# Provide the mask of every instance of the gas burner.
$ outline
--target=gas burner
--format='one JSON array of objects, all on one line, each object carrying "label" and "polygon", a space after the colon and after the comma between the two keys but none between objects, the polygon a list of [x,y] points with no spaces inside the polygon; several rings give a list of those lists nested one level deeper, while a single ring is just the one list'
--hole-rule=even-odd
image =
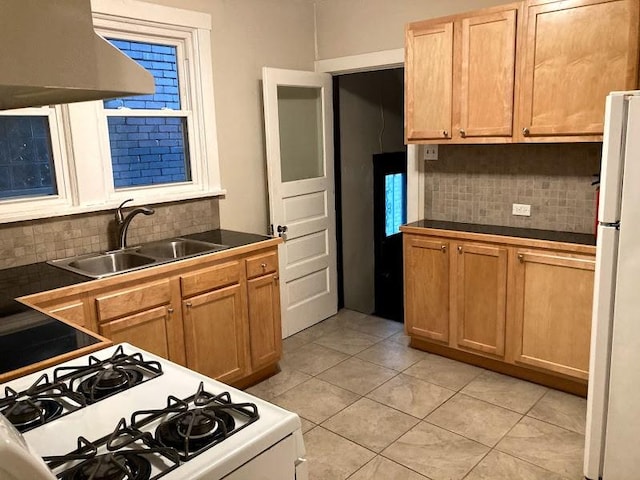
[{"label": "gas burner", "polygon": [[235,426],[235,420],[230,414],[220,408],[213,406],[209,407],[191,409],[175,416],[159,425],[155,432],[156,440],[164,446],[175,448],[184,460],[192,452],[200,451],[209,445],[216,443],[230,434]]},{"label": "gas burner", "polygon": [[182,400],[170,395],[167,400],[167,405],[165,409],[137,411],[131,416],[131,422],[136,428],[140,428],[156,420],[161,422],[155,430],[155,439],[164,447],[175,449],[183,461],[189,460],[199,454],[229,437],[260,418],[255,404],[249,403],[232,403],[228,391],[216,396],[203,390],[205,385],[201,382],[195,395]]},{"label": "gas burner", "polygon": [[143,374],[138,370],[132,367],[125,366],[121,367],[113,366],[109,366],[99,371],[90,377],[83,380],[79,385],[77,391],[85,396],[89,404],[94,403],[99,400],[113,394],[127,389],[142,382],[143,378]]},{"label": "gas burner", "polygon": [[68,382],[69,388],[82,394],[90,404],[149,380],[162,374],[162,367],[158,361],[145,361],[140,353],[129,355],[124,354],[123,346],[119,346],[108,360],[100,360],[91,355],[87,365],[60,367],[54,370],[54,379]]},{"label": "gas burner", "polygon": [[25,391],[18,393],[9,387],[5,387],[5,397],[0,400],[0,411],[20,432],[24,432],[83,407],[87,404],[84,397],[69,390],[65,384],[60,382],[51,383],[46,374],[38,378],[34,384]]},{"label": "gas burner", "polygon": [[48,399],[29,400],[16,401],[13,405],[2,411],[2,413],[19,431],[24,432],[35,426],[45,423],[55,417],[59,416],[63,409],[62,405],[56,401]]},{"label": "gas burner", "polygon": [[155,441],[150,433],[143,432],[132,426],[127,426],[125,419],[120,419],[113,433],[94,442],[90,442],[83,437],[79,437],[77,449],[64,456],[43,457],[50,469],[62,480],[154,480],[179,467],[179,458],[174,449],[164,448]]},{"label": "gas burner", "polygon": [[61,478],[64,480],[149,480],[151,472],[151,465],[149,461],[138,454],[130,452],[105,454],[94,457],[81,464],[76,470]]}]

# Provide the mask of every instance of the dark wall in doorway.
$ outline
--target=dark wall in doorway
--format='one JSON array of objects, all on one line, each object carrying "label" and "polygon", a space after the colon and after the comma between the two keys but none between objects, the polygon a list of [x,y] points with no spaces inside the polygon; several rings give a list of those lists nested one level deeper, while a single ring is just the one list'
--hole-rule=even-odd
[{"label": "dark wall in doorway", "polygon": [[344,307],[365,313],[373,313],[375,308],[374,266],[373,175],[373,154],[403,150],[403,69],[387,70],[346,75],[337,78],[339,104],[333,106],[339,111],[339,138],[336,143],[340,148],[338,153],[340,166],[339,183],[341,206],[337,220],[341,224],[342,236],[342,262]]}]

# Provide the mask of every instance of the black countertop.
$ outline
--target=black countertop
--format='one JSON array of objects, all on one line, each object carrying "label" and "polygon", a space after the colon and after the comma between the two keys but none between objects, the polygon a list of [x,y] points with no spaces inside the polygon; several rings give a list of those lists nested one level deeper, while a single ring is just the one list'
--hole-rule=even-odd
[{"label": "black countertop", "polygon": [[[0,374],[79,349],[100,342],[96,338],[14,300],[19,297],[85,282],[93,279],[49,265],[45,262],[0,270]],[[236,247],[267,240],[267,236],[219,229],[196,234],[186,235],[184,237]]]},{"label": "black countertop", "polygon": [[424,219],[405,225],[411,227],[426,228],[457,231],[524,238],[595,246],[596,242],[595,235],[588,234],[524,228],[488,225],[463,223]]}]

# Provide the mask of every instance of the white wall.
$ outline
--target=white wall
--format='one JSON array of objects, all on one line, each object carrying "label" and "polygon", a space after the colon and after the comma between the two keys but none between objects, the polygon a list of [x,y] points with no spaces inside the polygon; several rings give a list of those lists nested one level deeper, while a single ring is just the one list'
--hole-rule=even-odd
[{"label": "white wall", "polygon": [[[403,139],[403,69],[363,73],[341,76],[339,80],[342,208],[342,227],[344,294],[345,307],[368,314],[373,312],[375,304],[374,275],[373,169],[372,155],[376,153],[400,151],[404,150]],[[379,141],[382,131],[382,149]],[[381,106],[384,117],[384,123],[381,114]]]},{"label": "white wall", "polygon": [[400,48],[404,47],[404,29],[405,23],[468,11],[510,2],[503,0],[320,0],[316,1],[317,53],[318,60]]},{"label": "white wall", "polygon": [[313,2],[309,0],[146,0],[153,3],[210,13],[212,18],[212,48],[215,103],[222,185],[227,191],[227,196],[219,201],[221,228],[266,233],[268,210],[262,102],[261,68],[265,66],[305,70],[314,70],[314,25]]}]

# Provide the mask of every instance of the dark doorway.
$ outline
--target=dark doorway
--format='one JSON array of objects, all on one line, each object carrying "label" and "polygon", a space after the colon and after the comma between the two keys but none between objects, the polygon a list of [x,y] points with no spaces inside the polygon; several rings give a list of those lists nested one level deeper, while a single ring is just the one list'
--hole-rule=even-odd
[{"label": "dark doorway", "polygon": [[375,263],[374,269],[375,275],[375,313],[377,316],[403,322],[403,300],[402,235],[399,230],[399,226],[406,223],[406,151],[373,155],[374,175],[374,241]]}]

